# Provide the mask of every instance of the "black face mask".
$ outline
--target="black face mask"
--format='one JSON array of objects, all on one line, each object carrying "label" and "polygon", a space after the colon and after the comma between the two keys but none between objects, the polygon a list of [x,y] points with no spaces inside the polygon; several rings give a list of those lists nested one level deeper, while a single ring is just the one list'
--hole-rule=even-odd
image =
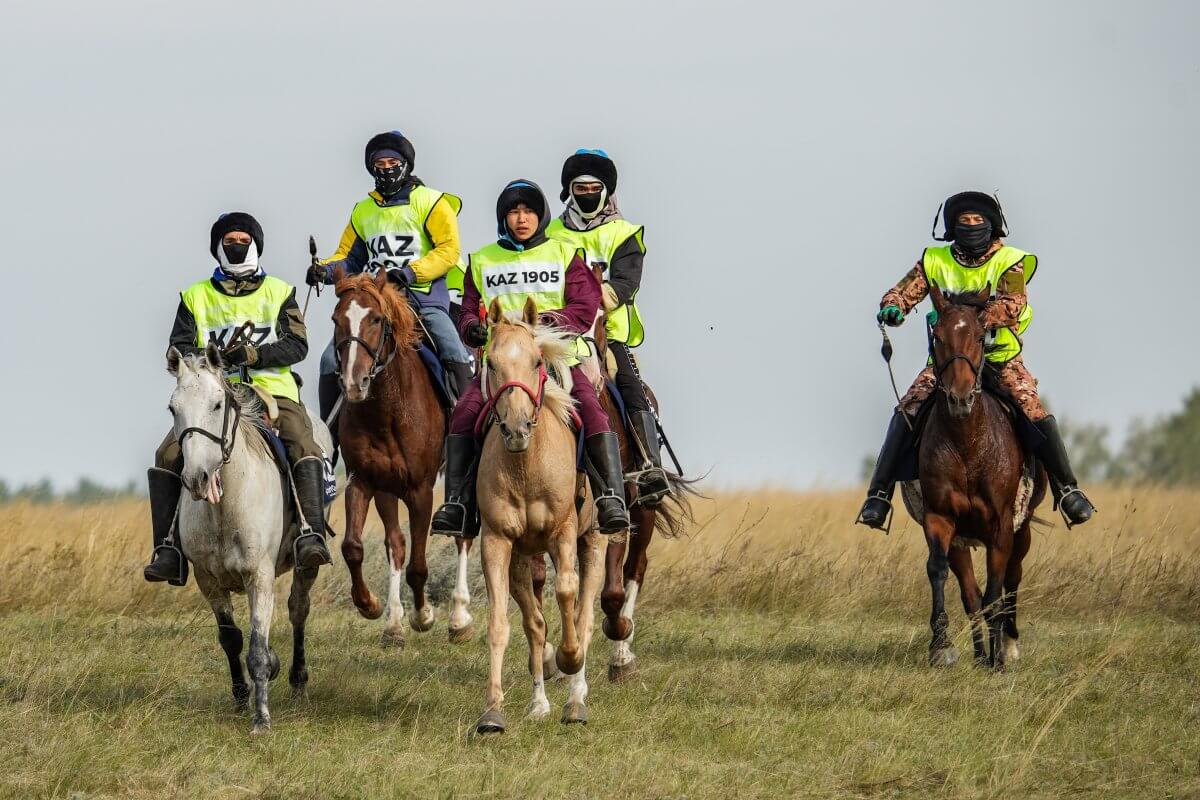
[{"label": "black face mask", "polygon": [[600,204],[603,192],[595,192],[591,193],[573,193],[576,205],[584,214],[590,214],[597,210]]},{"label": "black face mask", "polygon": [[234,243],[222,243],[222,247],[229,265],[239,265],[245,262],[249,247],[248,243],[244,244]]},{"label": "black face mask", "polygon": [[400,165],[389,169],[374,168],[372,172],[374,176],[377,191],[385,197],[393,195],[402,190],[408,177],[409,166],[406,162]]},{"label": "black face mask", "polygon": [[955,223],[955,242],[963,252],[969,256],[976,258],[980,257],[986,253],[992,241],[993,226],[990,221],[974,224]]}]

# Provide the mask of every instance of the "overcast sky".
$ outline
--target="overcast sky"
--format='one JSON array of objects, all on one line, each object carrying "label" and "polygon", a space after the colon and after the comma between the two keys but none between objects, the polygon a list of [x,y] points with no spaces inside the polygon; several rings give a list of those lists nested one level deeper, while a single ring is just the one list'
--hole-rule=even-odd
[{"label": "overcast sky", "polygon": [[[495,195],[512,177],[532,177],[556,198],[561,160],[579,146],[607,148],[621,171],[618,198],[627,217],[646,226],[647,259],[641,302],[649,337],[637,353],[664,406],[666,426],[687,468],[723,484],[834,484],[855,481],[862,456],[877,447],[893,403],[872,318],[880,296],[929,244],[929,222],[943,197],[967,187],[999,192],[1017,245],[1042,257],[1030,294],[1036,316],[1026,338],[1026,361],[1059,414],[1124,430],[1130,418],[1170,411],[1198,378],[1194,351],[1200,121],[1200,4],[1156,2],[891,3],[885,2],[325,3],[320,11],[295,2],[41,2],[6,2],[0,14],[0,227],[8,253],[0,320],[6,372],[0,397],[1,477],[17,483],[48,475],[61,485],[87,474],[110,484],[141,476],[169,423],[163,354],[180,289],[211,272],[207,230],[220,211],[250,210],[265,227],[264,266],[284,279],[302,283],[310,232],[329,255],[354,203],[372,187],[361,161],[364,141],[377,131],[400,128],[416,143],[417,173],[432,187],[460,194],[463,248],[475,250],[493,238]],[[313,400],[318,356],[331,331],[329,294],[310,307],[310,356],[301,368]],[[922,364],[924,343],[919,315],[896,336],[898,379],[906,385]]]}]

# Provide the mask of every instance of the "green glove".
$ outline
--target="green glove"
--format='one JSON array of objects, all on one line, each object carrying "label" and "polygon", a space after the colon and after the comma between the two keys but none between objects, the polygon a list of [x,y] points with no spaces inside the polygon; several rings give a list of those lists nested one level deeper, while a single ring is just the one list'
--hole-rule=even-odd
[{"label": "green glove", "polygon": [[888,305],[879,311],[877,315],[877,321],[881,322],[893,327],[899,326],[903,321],[905,316],[902,310],[898,307],[894,305]]}]

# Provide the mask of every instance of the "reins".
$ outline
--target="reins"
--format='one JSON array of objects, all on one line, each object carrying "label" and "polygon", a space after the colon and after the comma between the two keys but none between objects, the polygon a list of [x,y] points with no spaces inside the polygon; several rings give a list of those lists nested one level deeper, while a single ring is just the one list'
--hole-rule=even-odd
[{"label": "reins", "polygon": [[228,383],[222,378],[223,387],[226,403],[226,407],[223,415],[222,428],[219,436],[203,428],[197,427],[190,427],[183,430],[177,438],[181,448],[186,437],[191,434],[196,433],[217,443],[221,448],[222,464],[227,464],[231,457],[236,440],[241,417],[241,406]]}]

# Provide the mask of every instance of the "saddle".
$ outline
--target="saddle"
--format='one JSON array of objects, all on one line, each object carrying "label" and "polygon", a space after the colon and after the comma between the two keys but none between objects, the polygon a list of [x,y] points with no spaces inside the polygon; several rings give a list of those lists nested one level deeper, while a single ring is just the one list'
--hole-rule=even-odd
[{"label": "saddle", "polygon": [[[291,483],[292,479],[290,466],[285,446],[282,440],[271,425],[259,427],[261,435],[268,445],[284,484],[285,506],[294,505],[295,493]],[[326,504],[333,502],[337,495],[336,479],[329,453],[323,453],[323,486],[324,500]]]}]

